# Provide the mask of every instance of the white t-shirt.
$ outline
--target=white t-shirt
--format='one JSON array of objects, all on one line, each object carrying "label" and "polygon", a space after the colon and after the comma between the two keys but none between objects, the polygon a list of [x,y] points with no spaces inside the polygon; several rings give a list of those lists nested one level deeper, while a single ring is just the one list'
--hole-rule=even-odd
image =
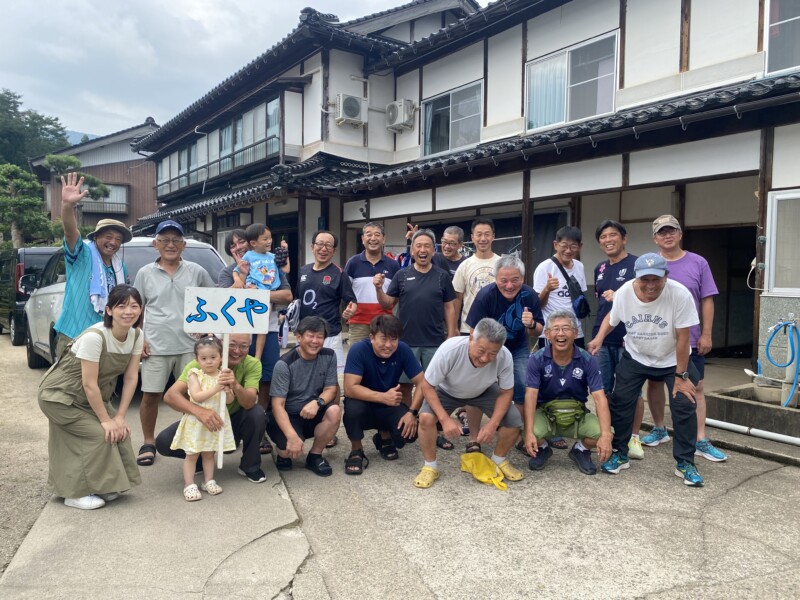
[{"label": "white t-shirt", "polygon": [[434,387],[439,387],[449,395],[455,398],[462,399],[476,398],[492,385],[497,383],[502,390],[514,389],[513,359],[509,350],[503,346],[494,361],[482,368],[477,368],[472,365],[468,355],[469,337],[459,336],[448,339],[440,345],[424,373],[426,381]]},{"label": "white t-shirt", "polygon": [[[542,306],[542,312],[546,324],[549,314],[558,311],[568,311],[574,314],[568,284],[557,265],[549,258],[537,266],[533,278],[533,288],[538,294],[546,287],[548,276],[559,278],[559,288],[550,292],[546,305]],[[571,268],[565,268],[568,275],[574,276],[580,286],[581,290],[585,292],[587,288],[585,273],[583,264],[579,260],[574,260]],[[578,339],[584,336],[580,319],[578,319]],[[540,337],[544,337],[543,333]]]},{"label": "white t-shirt", "polygon": [[648,303],[640,301],[636,296],[633,286],[635,279],[627,282],[615,293],[610,314],[610,325],[615,326],[621,322],[625,323],[627,332],[624,338],[625,348],[634,360],[646,366],[661,368],[677,366],[676,349],[676,329],[687,328],[700,323],[691,293],[684,285],[668,279],[664,288],[658,299]]},{"label": "white t-shirt", "polygon": [[479,259],[474,255],[466,259],[459,265],[452,282],[455,291],[463,294],[463,299],[461,319],[461,332],[469,333],[470,327],[465,323],[470,308],[478,292],[485,286],[495,282],[495,264],[501,256],[494,254],[489,259]]},{"label": "white t-shirt", "polygon": [[134,345],[136,329],[131,327],[125,341],[121,342],[114,337],[110,328],[106,328],[101,322],[91,326],[89,330],[97,331],[99,335],[91,334],[83,336],[73,343],[71,350],[79,359],[94,362],[99,362],[102,349],[102,340],[101,335],[105,337],[107,352],[118,354],[140,355],[142,351],[144,336],[140,334],[138,340]]}]

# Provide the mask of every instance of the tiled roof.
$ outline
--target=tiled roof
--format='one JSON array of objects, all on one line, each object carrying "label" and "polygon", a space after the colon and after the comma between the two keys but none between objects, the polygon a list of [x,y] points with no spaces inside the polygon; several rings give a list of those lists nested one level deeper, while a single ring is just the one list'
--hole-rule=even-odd
[{"label": "tiled roof", "polygon": [[563,148],[584,144],[595,145],[604,141],[628,135],[638,136],[647,132],[671,126],[689,127],[691,123],[710,118],[746,112],[780,102],[800,102],[800,70],[793,73],[719,88],[621,111],[607,116],[528,135],[517,136],[437,157],[415,161],[374,171],[369,174],[342,180],[331,187],[321,187],[320,191],[349,193],[364,189],[402,183],[441,173],[449,174],[454,170],[492,163],[496,165],[503,161],[521,158],[527,159],[532,154],[542,152],[560,152]]},{"label": "tiled roof", "polygon": [[309,34],[323,34],[326,41],[338,42],[370,51],[391,52],[405,45],[401,43],[351,32],[339,26],[336,15],[323,14],[311,8],[304,8],[300,15],[300,24],[285,37],[245,66],[222,82],[167,122],[156,131],[132,144],[133,150],[152,151],[158,149],[158,144],[180,129],[199,125],[195,118],[202,110],[214,105],[221,98],[232,98],[252,84],[251,76],[253,72],[278,59],[297,43],[308,39]]},{"label": "tiled roof", "polygon": [[[396,13],[405,9],[430,2],[432,0],[412,0],[412,1],[402,5],[370,14],[342,23],[342,27],[346,27],[354,25],[380,17]],[[466,0],[476,11],[480,10],[480,5],[474,0]]]},{"label": "tiled roof", "polygon": [[[65,147],[49,153],[47,154],[59,154],[68,151],[72,151],[80,148],[98,143],[114,137],[146,127],[160,127],[157,125],[152,117],[148,116],[143,123],[115,132],[102,136],[93,138],[87,141]],[[47,155],[42,155],[34,158],[30,158],[31,162],[44,159]]]},{"label": "tiled roof", "polygon": [[285,193],[289,186],[294,190],[317,190],[334,187],[339,182],[370,171],[375,166],[366,163],[339,158],[325,153],[318,153],[306,161],[282,165],[275,165],[267,176],[252,180],[239,188],[178,204],[165,206],[155,213],[139,218],[137,225],[133,227],[134,232],[141,232],[151,228],[164,219],[173,219],[180,222],[185,222],[210,212],[251,205]]}]

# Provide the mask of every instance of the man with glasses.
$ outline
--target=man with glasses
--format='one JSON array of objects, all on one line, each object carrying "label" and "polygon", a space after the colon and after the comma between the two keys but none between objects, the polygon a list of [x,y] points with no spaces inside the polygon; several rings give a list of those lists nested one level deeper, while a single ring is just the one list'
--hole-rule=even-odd
[{"label": "man with glasses", "polygon": [[[296,297],[300,300],[299,320],[309,316],[320,316],[328,323],[329,329],[325,342],[325,347],[330,348],[337,354],[337,372],[340,376],[344,371],[345,361],[341,336],[341,319],[350,319],[358,308],[350,279],[333,260],[338,241],[335,235],[328,231],[316,231],[312,238],[311,250],[315,261],[300,268]],[[345,310],[340,308],[344,302]]]},{"label": "man with glasses", "polygon": [[187,364],[194,359],[194,339],[183,330],[184,294],[186,287],[215,287],[214,281],[202,266],[180,258],[185,246],[183,226],[172,220],[166,220],[158,224],[153,245],[159,253],[159,258],[141,268],[137,274],[134,285],[140,292],[144,306],[144,345],[142,355],[141,379],[143,393],[139,411],[144,441],[137,458],[137,464],[144,466],[152,465],[155,460],[155,428],[159,405],[171,373],[178,379]]},{"label": "man with glasses", "polygon": [[[727,460],[727,455],[712,444],[705,432],[706,404],[703,386],[705,357],[712,347],[712,336],[714,313],[714,297],[718,292],[708,263],[702,256],[681,249],[682,231],[678,221],[673,215],[662,215],[653,222],[653,239],[669,266],[669,279],[682,284],[690,291],[700,318],[700,324],[692,327],[690,333],[691,361],[700,376],[696,388],[697,438],[695,454],[715,463]],[[651,380],[648,384],[647,398],[654,423],[654,429],[640,441],[647,446],[655,446],[670,441],[664,422],[666,397],[663,383]],[[642,401],[638,409],[633,431],[639,432],[644,411]]]},{"label": "man with glasses", "polygon": [[[234,401],[227,406],[235,441],[242,441],[242,457],[237,472],[253,483],[261,483],[267,479],[261,467],[261,457],[259,446],[265,432],[266,418],[264,410],[257,405],[258,391],[261,374],[261,364],[255,357],[248,355],[252,335],[244,333],[230,334],[228,368],[221,371],[218,383],[228,386],[234,395]],[[164,402],[176,411],[195,416],[210,431],[219,431],[225,424],[216,411],[191,402],[188,396],[188,375],[191,368],[200,368],[194,358],[184,369],[176,381],[164,395]],[[170,448],[179,424],[177,421],[158,434],[156,445],[160,455],[185,459],[184,450]],[[197,473],[202,470],[201,459],[198,455]]]},{"label": "man with glasses", "polygon": [[[538,265],[534,273],[532,288],[538,293],[541,306],[545,319],[551,314],[557,311],[569,311],[574,314],[568,283],[561,271],[559,264],[563,267],[567,275],[575,278],[581,290],[586,291],[587,286],[583,264],[575,257],[579,255],[582,244],[582,234],[579,228],[566,226],[559,229],[556,233],[556,238],[553,243],[555,254]],[[575,341],[576,345],[581,348],[585,348],[584,335],[580,321],[578,319],[578,335]],[[544,348],[547,339],[541,335],[539,339],[539,347]]]},{"label": "man with glasses", "polygon": [[[554,311],[548,318],[545,334],[550,344],[531,355],[527,368],[524,414],[525,428],[524,445],[531,458],[528,463],[531,470],[541,470],[552,455],[547,439],[556,436],[570,436],[578,440],[568,454],[581,472],[593,476],[597,471],[591,457],[591,449],[597,447],[600,463],[605,462],[611,456],[611,421],[607,398],[603,390],[603,382],[597,360],[586,351],[575,347],[574,343],[577,333],[577,320],[571,311]],[[597,415],[591,414],[586,405],[589,393],[594,398]]]},{"label": "man with glasses", "polygon": [[445,229],[440,241],[441,252],[433,255],[433,265],[443,269],[449,273],[452,280],[461,263],[468,259],[460,253],[463,247],[464,232],[459,226],[450,226]]},{"label": "man with glasses", "polygon": [[349,320],[349,343],[350,347],[369,336],[369,326],[372,319],[380,314],[391,314],[391,309],[387,310],[381,306],[373,282],[375,275],[383,276],[383,292],[387,290],[394,276],[400,269],[399,263],[384,254],[385,234],[383,224],[376,222],[369,222],[363,226],[361,239],[365,250],[351,257],[345,265],[344,270],[350,279],[356,297],[357,309],[355,313]]},{"label": "man with glasses", "polygon": [[88,235],[89,242],[82,241],[76,220],[75,207],[88,194],[88,190],[81,191],[84,179],[73,172],[61,177],[61,213],[64,232],[63,248],[66,265],[66,284],[62,310],[54,328],[58,335],[56,345],[56,357],[59,357],[68,344],[88,327],[102,320],[109,291],[117,284],[128,282],[127,271],[118,254],[121,245],[131,240],[131,233],[122,222],[111,219],[103,219],[98,222],[94,231]]}]

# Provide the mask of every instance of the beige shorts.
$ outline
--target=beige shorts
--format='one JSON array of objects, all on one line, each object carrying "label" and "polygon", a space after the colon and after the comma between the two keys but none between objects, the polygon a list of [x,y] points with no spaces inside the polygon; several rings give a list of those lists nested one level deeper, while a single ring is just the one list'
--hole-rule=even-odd
[{"label": "beige shorts", "polygon": [[195,358],[193,353],[184,353],[186,354],[166,355],[152,355],[142,361],[141,371],[142,391],[149,393],[160,393],[164,392],[171,373],[177,381],[186,366],[190,362]]},{"label": "beige shorts", "polygon": [[369,324],[349,324],[349,345],[351,348],[357,343],[369,337]]}]

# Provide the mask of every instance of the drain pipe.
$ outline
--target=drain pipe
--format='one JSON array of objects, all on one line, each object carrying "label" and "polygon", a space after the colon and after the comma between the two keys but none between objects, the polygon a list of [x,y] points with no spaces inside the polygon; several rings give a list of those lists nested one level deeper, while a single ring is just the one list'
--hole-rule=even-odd
[{"label": "drain pipe", "polygon": [[792,445],[796,446],[800,446],[800,438],[785,435],[740,425],[708,418],[705,421],[708,426],[741,434],[749,435],[773,441]]}]

